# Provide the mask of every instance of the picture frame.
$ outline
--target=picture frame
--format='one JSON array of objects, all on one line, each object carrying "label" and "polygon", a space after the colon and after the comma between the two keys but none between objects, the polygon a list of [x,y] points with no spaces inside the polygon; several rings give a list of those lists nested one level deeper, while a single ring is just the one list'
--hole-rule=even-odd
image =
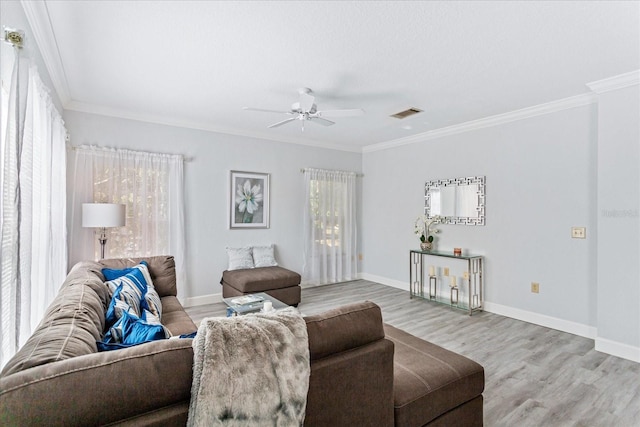
[{"label": "picture frame", "polygon": [[238,171],[231,170],[230,175],[229,202],[229,229],[250,229],[269,228],[270,196],[270,174],[266,173]]}]

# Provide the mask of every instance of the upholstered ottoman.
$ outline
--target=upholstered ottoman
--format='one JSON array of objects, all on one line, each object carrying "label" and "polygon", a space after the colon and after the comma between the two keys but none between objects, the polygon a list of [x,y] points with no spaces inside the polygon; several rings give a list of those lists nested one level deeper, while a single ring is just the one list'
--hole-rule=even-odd
[{"label": "upholstered ottoman", "polygon": [[299,304],[301,297],[301,291],[300,284],[301,278],[300,274],[278,266],[272,266],[268,267],[261,267],[249,269],[229,270],[224,270],[220,284],[222,285],[224,298],[260,292],[264,292],[281,301],[289,305],[296,306]]},{"label": "upholstered ottoman", "polygon": [[483,426],[483,410],[484,370],[481,365],[463,356],[416,337],[385,323],[384,328],[386,337],[395,344],[394,365],[394,411],[395,425],[404,427],[423,426]]}]

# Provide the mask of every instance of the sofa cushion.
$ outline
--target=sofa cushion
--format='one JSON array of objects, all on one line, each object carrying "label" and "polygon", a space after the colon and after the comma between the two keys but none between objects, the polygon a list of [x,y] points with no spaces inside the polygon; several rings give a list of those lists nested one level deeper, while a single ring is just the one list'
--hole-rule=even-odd
[{"label": "sofa cushion", "polygon": [[176,336],[190,334],[197,331],[197,327],[181,305],[178,299],[174,296],[167,296],[161,298],[163,309],[161,321],[164,326],[170,331],[173,336]]},{"label": "sofa cushion", "polygon": [[92,353],[97,351],[96,341],[100,341],[105,325],[105,313],[109,300],[109,292],[101,279],[101,266],[94,262],[80,262],[73,267],[59,291],[47,310],[42,321],[20,350],[9,360],[2,371],[2,375],[9,375],[33,367]]},{"label": "sofa cushion", "polygon": [[297,273],[278,266],[271,267],[263,267],[246,270],[242,270],[224,271],[221,282],[230,286],[243,293],[262,292],[268,290],[286,288],[292,286],[300,285],[301,276]]},{"label": "sofa cushion", "polygon": [[394,367],[394,391],[395,425],[409,426],[422,426],[451,410],[481,395],[484,389],[484,370],[481,365],[463,356],[416,337],[385,323],[384,330],[387,338],[395,344]]}]

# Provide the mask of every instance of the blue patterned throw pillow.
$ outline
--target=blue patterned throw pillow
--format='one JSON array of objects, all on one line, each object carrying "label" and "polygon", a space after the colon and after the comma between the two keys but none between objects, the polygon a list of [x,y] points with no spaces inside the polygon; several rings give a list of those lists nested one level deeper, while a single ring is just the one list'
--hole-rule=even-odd
[{"label": "blue patterned throw pillow", "polygon": [[106,315],[106,322],[108,326],[112,325],[121,317],[123,312],[128,312],[140,317],[142,313],[141,308],[141,303],[147,291],[147,283],[141,271],[137,269],[127,274],[106,283],[113,295],[108,309]]},{"label": "blue patterned throw pillow", "polygon": [[115,270],[103,269],[103,274],[107,277],[112,277],[117,274],[125,272],[124,274],[106,282],[106,284],[113,295],[106,316],[106,321],[108,326],[113,325],[121,316],[122,312],[127,312],[141,318],[143,314],[143,310],[147,310],[160,320],[162,313],[162,308],[159,295],[155,289],[148,269],[148,265],[144,260],[141,263],[133,267],[121,270]]},{"label": "blue patterned throw pillow", "polygon": [[129,347],[156,340],[165,339],[171,336],[170,332],[150,313],[144,310],[142,315],[149,320],[144,320],[128,312],[123,312],[121,317],[109,329],[105,335],[103,341],[97,343],[100,351],[106,351]]},{"label": "blue patterned throw pillow", "polygon": [[161,301],[159,295],[155,289],[146,262],[142,260],[140,264],[130,268],[119,270],[103,269],[103,275],[114,278],[104,283],[112,293],[112,298],[106,314],[107,331],[102,342],[97,343],[99,350],[104,351],[129,347],[154,340],[167,338],[172,335],[160,322],[162,311]]},{"label": "blue patterned throw pillow", "polygon": [[[104,276],[107,281],[111,281],[123,276],[133,271],[137,266],[121,269],[114,269],[104,268],[101,270]],[[141,264],[147,265],[146,261],[142,261]]]}]

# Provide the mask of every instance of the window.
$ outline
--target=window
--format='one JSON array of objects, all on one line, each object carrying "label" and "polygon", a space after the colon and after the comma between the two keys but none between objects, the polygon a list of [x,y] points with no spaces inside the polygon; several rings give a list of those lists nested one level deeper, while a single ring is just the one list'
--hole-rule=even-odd
[{"label": "window", "polygon": [[104,258],[141,257],[160,255],[174,255],[179,292],[183,292],[185,251],[184,234],[183,159],[182,155],[175,155],[86,146],[74,147],[74,160],[71,173],[70,191],[72,195],[71,234],[69,243],[70,251],[70,267],[77,262],[91,257],[98,259],[100,255],[100,246],[92,229],[82,229],[81,207],[83,203],[101,202],[126,204],[126,226],[107,230],[107,241]]},{"label": "window", "polygon": [[305,169],[305,184],[307,192],[304,220],[305,231],[303,279],[306,283],[317,284],[333,283],[342,281],[353,280],[357,278],[356,239],[356,205],[355,184],[356,174],[351,172]]}]

